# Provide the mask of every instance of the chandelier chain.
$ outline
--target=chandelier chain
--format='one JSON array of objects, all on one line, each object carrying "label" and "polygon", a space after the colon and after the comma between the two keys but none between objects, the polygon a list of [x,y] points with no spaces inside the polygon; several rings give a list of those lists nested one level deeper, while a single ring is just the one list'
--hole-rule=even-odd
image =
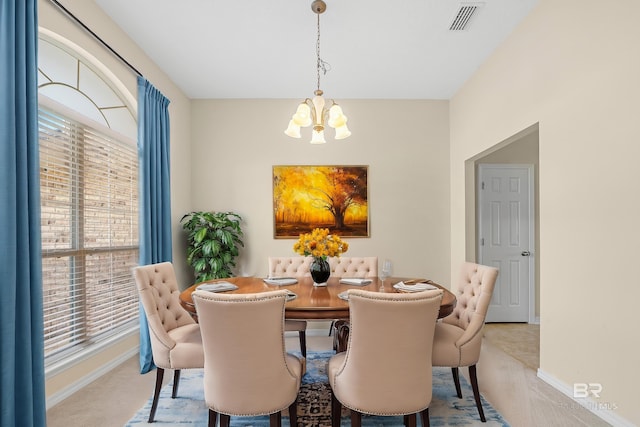
[{"label": "chandelier chain", "polygon": [[321,59],[320,54],[320,13],[317,13],[317,36],[316,45],[317,67],[317,89],[320,90],[320,70],[322,70],[324,76],[331,68],[329,63]]}]

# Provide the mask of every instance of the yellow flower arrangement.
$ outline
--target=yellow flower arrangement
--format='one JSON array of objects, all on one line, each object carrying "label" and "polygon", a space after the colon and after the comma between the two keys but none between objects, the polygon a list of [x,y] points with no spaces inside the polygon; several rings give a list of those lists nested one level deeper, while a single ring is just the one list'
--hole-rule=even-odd
[{"label": "yellow flower arrangement", "polygon": [[329,229],[316,228],[310,233],[301,233],[298,241],[294,244],[293,248],[295,252],[301,255],[325,259],[331,257],[339,256],[348,250],[348,244],[338,236],[329,234]]}]

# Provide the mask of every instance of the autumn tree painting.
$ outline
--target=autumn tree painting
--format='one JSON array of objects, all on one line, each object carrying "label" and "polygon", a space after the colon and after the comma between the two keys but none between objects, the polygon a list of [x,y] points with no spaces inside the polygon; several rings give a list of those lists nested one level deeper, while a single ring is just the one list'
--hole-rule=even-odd
[{"label": "autumn tree painting", "polygon": [[358,237],[368,237],[367,166],[273,166],[273,194],[275,233],[275,238],[297,238],[301,232],[308,232],[315,227],[328,228],[333,232],[341,236]]}]

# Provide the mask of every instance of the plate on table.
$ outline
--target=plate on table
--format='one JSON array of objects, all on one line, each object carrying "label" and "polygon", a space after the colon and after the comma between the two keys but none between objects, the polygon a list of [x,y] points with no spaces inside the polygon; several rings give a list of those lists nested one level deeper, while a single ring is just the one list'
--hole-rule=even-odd
[{"label": "plate on table", "polygon": [[348,291],[344,291],[338,294],[338,296],[339,298],[343,300],[348,301]]},{"label": "plate on table", "polygon": [[268,277],[263,279],[264,282],[270,285],[281,286],[283,286],[295,284],[298,282],[296,278],[292,277]]},{"label": "plate on table", "polygon": [[288,302],[294,300],[296,297],[297,299],[297,294],[294,293],[294,292],[287,290],[286,302]]}]

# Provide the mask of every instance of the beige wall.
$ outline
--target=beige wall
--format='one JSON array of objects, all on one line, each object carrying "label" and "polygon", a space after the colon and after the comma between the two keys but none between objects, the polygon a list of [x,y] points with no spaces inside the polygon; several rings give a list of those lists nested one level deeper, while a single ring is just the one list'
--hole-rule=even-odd
[{"label": "beige wall", "polygon": [[602,383],[603,389],[599,401],[612,411],[596,408],[594,413],[640,424],[636,401],[639,376],[634,368],[640,358],[640,338],[634,313],[640,293],[633,265],[640,233],[638,222],[640,169],[636,164],[640,154],[638,139],[640,55],[636,55],[640,31],[635,21],[640,12],[640,3],[632,0],[610,2],[541,0],[538,6],[451,101],[451,250],[452,270],[465,256],[465,161],[539,122],[540,272],[541,364],[539,375],[566,393],[572,393],[574,383]]},{"label": "beige wall", "polygon": [[[171,158],[172,214],[174,221],[174,235],[181,231],[179,225],[180,213],[186,210],[191,203],[188,192],[190,177],[190,102],[156,65],[135,45],[128,38],[94,3],[80,0],[63,0],[62,4],[109,44],[135,67],[171,101],[169,108],[171,119]],[[38,5],[38,18],[40,27],[54,32],[75,44],[95,57],[115,74],[133,98],[137,100],[137,87],[136,76],[112,54],[50,2],[45,0],[39,0]],[[101,368],[107,360],[113,360],[131,351],[138,343],[137,334],[76,365],[69,371],[59,371],[54,375],[48,375],[46,387],[47,399],[58,393],[64,393],[66,389],[82,382],[82,378]],[[174,239],[174,259],[184,259],[184,246]],[[187,271],[183,268],[177,271],[182,280],[187,280]]]},{"label": "beige wall", "polygon": [[327,145],[309,145],[310,129],[303,129],[303,138],[299,140],[286,137],[283,131],[300,100],[194,100],[192,105],[193,131],[191,197],[194,209],[223,211],[232,210],[244,217],[245,247],[237,273],[264,276],[267,272],[267,256],[295,256],[292,247],[295,239],[273,239],[272,165],[367,165],[369,174],[370,238],[347,239],[350,245],[348,256],[375,256],[392,259],[396,274],[425,276],[449,286],[448,101],[423,101],[339,100],[354,134],[346,140],[334,141],[330,130]]}]

